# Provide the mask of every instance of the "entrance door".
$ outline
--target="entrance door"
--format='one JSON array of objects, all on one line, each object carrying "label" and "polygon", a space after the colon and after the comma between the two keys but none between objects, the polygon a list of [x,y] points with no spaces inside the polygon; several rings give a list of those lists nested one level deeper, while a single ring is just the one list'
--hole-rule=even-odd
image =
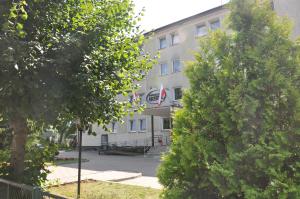
[{"label": "entrance door", "polygon": [[101,136],[101,145],[103,146],[107,146],[108,144],[108,134],[104,134],[102,135]]}]

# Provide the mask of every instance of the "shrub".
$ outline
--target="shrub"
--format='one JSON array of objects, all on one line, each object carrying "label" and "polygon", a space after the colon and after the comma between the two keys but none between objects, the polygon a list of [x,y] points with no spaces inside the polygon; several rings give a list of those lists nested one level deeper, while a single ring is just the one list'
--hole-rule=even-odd
[{"label": "shrub", "polygon": [[187,72],[191,87],[185,94],[183,100],[184,108],[176,113],[173,132],[174,138],[170,152],[166,155],[158,173],[159,180],[165,187],[163,198],[177,199],[186,198],[192,199],[205,198],[247,198],[251,199],[288,198],[300,198],[300,114],[299,92],[300,84],[300,56],[299,45],[289,39],[289,22],[284,19],[279,19],[270,8],[269,1],[257,4],[255,0],[232,0],[229,26],[233,32],[227,33],[217,31],[201,41],[201,50],[196,56],[196,61],[188,67]]},{"label": "shrub", "polygon": [[[25,170],[21,180],[22,183],[35,186],[39,186],[45,182],[49,171],[46,164],[48,162],[52,162],[57,152],[57,146],[43,141],[41,141],[43,147],[38,147],[38,145],[29,142],[26,147],[25,166]],[[10,158],[10,153],[9,149],[2,149],[0,152],[0,178],[11,179],[11,170],[9,162]]]}]

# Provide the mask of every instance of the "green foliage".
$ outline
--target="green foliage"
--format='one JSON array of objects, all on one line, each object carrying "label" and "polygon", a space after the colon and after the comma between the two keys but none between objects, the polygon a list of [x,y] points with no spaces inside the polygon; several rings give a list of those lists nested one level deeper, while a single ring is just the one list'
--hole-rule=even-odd
[{"label": "green foliage", "polygon": [[[49,173],[46,163],[54,161],[54,157],[58,150],[56,145],[50,144],[44,141],[42,145],[38,145],[34,143],[28,143],[26,147],[25,168],[24,173],[22,177],[22,182],[26,184],[34,185],[39,186],[46,181],[47,174]],[[2,178],[11,179],[11,170],[9,162],[10,158],[10,151],[7,149],[2,149],[0,152],[0,177]]]},{"label": "green foliage", "polygon": [[174,138],[170,153],[166,155],[158,173],[160,181],[165,187],[162,198],[247,198],[251,199],[286,198],[295,199],[300,197],[300,114],[300,45],[289,39],[290,28],[286,19],[280,19],[271,11],[268,0],[259,4],[254,0],[233,0],[230,5],[231,9],[229,28],[233,31],[229,33],[217,31],[201,41],[201,50],[196,56],[196,61],[188,67],[187,72],[191,87],[185,94],[183,100],[184,108],[176,113],[173,132]]},{"label": "green foliage", "polygon": [[[120,93],[124,94],[134,88],[133,82],[143,77],[139,70],[149,70],[150,64],[147,57],[140,59],[139,47],[143,41],[143,37],[135,26],[137,20],[134,16],[133,4],[130,0],[116,1],[117,0],[85,1],[76,1],[72,0],[64,1],[49,1],[38,0],[8,4],[7,9],[1,12],[0,51],[1,56],[0,61],[1,70],[0,75],[0,112],[7,117],[17,113],[30,120],[46,122],[51,122],[57,119],[58,115],[68,114],[75,118],[80,118],[84,124],[95,122],[102,124],[108,123],[112,118],[117,119],[124,113],[124,102],[120,102],[114,99]],[[18,30],[23,29],[25,36],[20,36]],[[17,25],[7,27],[6,23]],[[24,11],[23,4],[27,7]],[[25,13],[27,17],[23,17]]]},{"label": "green foliage", "polygon": [[[131,0],[68,0],[64,1],[58,0],[49,1],[41,0],[34,0],[30,1],[23,0],[19,1],[0,1],[0,113],[7,121],[15,135],[12,139],[16,142],[15,146],[24,146],[23,140],[27,131],[25,126],[33,124],[46,127],[55,124],[67,115],[71,122],[79,118],[82,126],[89,126],[92,122],[104,126],[112,120],[118,120],[129,110],[128,102],[116,101],[117,95],[127,93],[136,88],[134,82],[142,79],[143,75],[140,71],[146,71],[152,66],[148,54],[141,58],[139,49],[144,39],[136,25],[138,18],[134,16],[134,6]],[[18,172],[23,170],[22,165],[24,153],[22,147],[15,148],[12,158],[14,170]],[[20,125],[23,127],[15,133]]]}]

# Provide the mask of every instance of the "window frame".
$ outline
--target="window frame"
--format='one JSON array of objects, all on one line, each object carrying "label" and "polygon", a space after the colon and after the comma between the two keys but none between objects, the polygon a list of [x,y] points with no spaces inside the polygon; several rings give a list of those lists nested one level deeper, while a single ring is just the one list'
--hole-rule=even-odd
[{"label": "window frame", "polygon": [[[221,22],[220,18],[218,18],[216,19],[210,20],[209,23],[209,27],[211,31],[215,31],[221,28]],[[214,29],[213,30],[212,25],[216,23],[217,21],[219,23],[219,27]]]},{"label": "window frame", "polygon": [[[171,36],[171,45],[174,46],[179,44],[180,42],[180,38],[178,33],[175,32],[170,34]],[[174,39],[176,35],[178,38],[178,42],[174,43]]]},{"label": "window frame", "polygon": [[[166,62],[162,62],[164,63],[160,63],[160,76],[164,76],[168,75],[168,63]],[[166,74],[162,74],[162,66],[165,65],[166,67]]]},{"label": "window frame", "polygon": [[113,121],[112,123],[111,121],[111,129],[112,133],[117,133],[117,122]]},{"label": "window frame", "polygon": [[139,100],[139,105],[141,105],[141,106],[145,104],[145,100],[143,100],[145,96],[145,93],[141,93],[137,95],[139,96],[139,98],[140,102]]},{"label": "window frame", "polygon": [[[165,36],[161,36],[163,37],[159,37],[159,50],[161,50],[167,48],[168,44],[167,43],[167,37]],[[165,40],[165,47],[162,47],[162,46],[161,43],[162,45],[161,41],[164,40]]]},{"label": "window frame", "polygon": [[[182,66],[181,61],[178,57],[178,59],[173,59],[172,62],[172,72],[174,73],[178,73],[182,71]],[[179,63],[179,67],[180,67],[179,71],[175,71],[174,68],[175,70],[174,65],[175,61],[178,61]]]},{"label": "window frame", "polygon": [[[162,123],[162,130],[171,130],[171,118],[169,117],[170,118],[166,117],[162,117],[162,121],[161,119]],[[169,120],[169,128],[164,128],[164,120],[167,119]]]},{"label": "window frame", "polygon": [[[174,97],[173,95],[174,99],[173,97],[174,101],[178,101],[182,99],[183,95],[183,92],[182,87],[175,87],[174,86],[173,91]],[[180,89],[181,93],[181,98],[177,99],[176,98],[176,92],[174,92],[178,89]]]},{"label": "window frame", "polygon": [[[196,25],[196,37],[202,37],[207,35],[209,30],[209,29],[206,23],[204,23]],[[198,30],[200,30],[198,29],[202,27],[204,27],[206,30],[205,34],[200,35]]]},{"label": "window frame", "polygon": [[[147,130],[147,122],[146,118],[142,118],[140,119],[139,120],[139,132],[146,132]],[[142,121],[146,122],[144,123],[145,127],[144,129],[140,128],[142,127]]]},{"label": "window frame", "polygon": [[[134,119],[130,119],[129,122],[129,129],[128,129],[130,133],[134,133],[137,132],[136,124],[136,120]],[[132,130],[132,127],[131,122],[133,122],[135,129]]]}]

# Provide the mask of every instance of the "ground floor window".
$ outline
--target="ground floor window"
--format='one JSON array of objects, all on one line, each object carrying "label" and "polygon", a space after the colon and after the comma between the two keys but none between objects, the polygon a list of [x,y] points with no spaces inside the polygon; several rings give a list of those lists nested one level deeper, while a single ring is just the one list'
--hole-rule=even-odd
[{"label": "ground floor window", "polygon": [[180,88],[174,88],[174,100],[180,100],[182,97],[182,89]]},{"label": "ground floor window", "polygon": [[139,120],[140,122],[140,131],[146,131],[146,119],[141,119]]},{"label": "ground floor window", "polygon": [[112,122],[111,127],[112,133],[116,133],[116,122]]},{"label": "ground floor window", "polygon": [[166,130],[171,129],[171,119],[169,118],[163,118],[162,121],[163,130]]},{"label": "ground floor window", "polygon": [[129,120],[129,131],[131,132],[135,132],[136,130],[136,121],[134,120]]}]

